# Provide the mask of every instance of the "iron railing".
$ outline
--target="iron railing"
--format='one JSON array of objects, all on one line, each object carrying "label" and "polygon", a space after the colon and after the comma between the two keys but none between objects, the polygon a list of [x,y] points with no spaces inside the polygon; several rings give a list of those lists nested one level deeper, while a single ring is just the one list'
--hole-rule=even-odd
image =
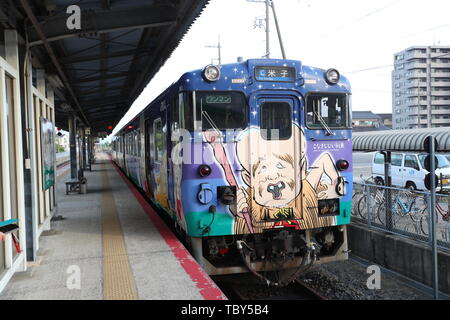
[{"label": "iron railing", "polygon": [[434,235],[430,232],[431,228],[430,212],[431,206],[431,197],[429,192],[424,192],[377,185],[368,180],[363,183],[354,183],[353,203],[352,214],[352,222],[366,224],[369,228],[384,231],[431,245],[433,240],[433,236],[436,236],[438,247],[444,250],[450,250],[450,195],[446,194],[437,194],[435,210],[436,231]]}]

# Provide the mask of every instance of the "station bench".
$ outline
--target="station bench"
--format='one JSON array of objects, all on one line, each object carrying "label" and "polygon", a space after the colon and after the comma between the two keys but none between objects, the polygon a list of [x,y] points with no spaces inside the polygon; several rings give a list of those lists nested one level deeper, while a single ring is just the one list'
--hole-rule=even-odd
[{"label": "station bench", "polygon": [[66,195],[70,194],[68,193],[70,192],[74,192],[79,191],[77,192],[81,194],[81,182],[79,179],[73,178],[71,179],[70,179],[65,182],[66,186]]}]

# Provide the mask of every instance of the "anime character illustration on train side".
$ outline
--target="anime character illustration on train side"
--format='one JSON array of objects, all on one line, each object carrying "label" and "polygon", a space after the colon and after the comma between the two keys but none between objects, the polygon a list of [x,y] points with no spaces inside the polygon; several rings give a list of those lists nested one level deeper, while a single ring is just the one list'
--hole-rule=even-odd
[{"label": "anime character illustration on train side", "polygon": [[281,227],[289,227],[298,230],[310,229],[336,225],[336,217],[328,215],[319,216],[319,200],[341,198],[336,190],[343,190],[344,186],[332,157],[329,153],[324,153],[317,158],[312,165],[308,165],[306,140],[303,131],[293,122],[291,137],[285,140],[270,140],[264,139],[259,128],[253,127],[248,128],[239,135],[236,145],[236,154],[242,169],[240,170],[243,184],[237,184],[235,177],[229,178],[233,174],[226,160],[226,156],[219,146],[213,146],[216,160],[222,165],[229,184],[237,187],[236,206],[230,206],[230,211],[235,217],[234,234],[259,233],[266,229]]}]

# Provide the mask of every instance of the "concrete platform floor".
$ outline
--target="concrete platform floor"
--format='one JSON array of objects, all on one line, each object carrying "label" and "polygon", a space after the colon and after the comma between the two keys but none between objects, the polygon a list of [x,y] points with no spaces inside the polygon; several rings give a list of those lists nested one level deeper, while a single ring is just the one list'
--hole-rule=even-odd
[{"label": "concrete platform floor", "polygon": [[99,154],[91,172],[86,171],[88,193],[84,195],[73,193],[65,196],[65,182],[68,178],[69,167],[62,168],[57,179],[57,196],[58,208],[56,216],[61,216],[62,220],[53,218],[51,230],[43,233],[40,239],[40,247],[36,261],[29,263],[27,272],[16,273],[0,296],[0,300],[23,299],[56,299],[61,300],[84,299],[172,299],[189,300],[212,299],[227,299],[177,240],[167,232],[167,227],[158,221],[159,217],[149,214],[149,208],[139,202],[134,194],[105,154]]}]

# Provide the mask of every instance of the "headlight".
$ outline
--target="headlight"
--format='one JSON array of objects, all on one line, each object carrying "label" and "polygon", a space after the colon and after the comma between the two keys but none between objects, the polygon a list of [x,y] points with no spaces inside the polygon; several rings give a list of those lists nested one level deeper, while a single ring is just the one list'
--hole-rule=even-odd
[{"label": "headlight", "polygon": [[206,80],[211,82],[219,80],[220,76],[220,68],[214,65],[209,65],[205,67],[203,71],[203,75]]},{"label": "headlight", "polygon": [[334,85],[338,83],[340,79],[340,75],[338,71],[335,69],[330,69],[326,71],[325,76],[326,82],[331,85]]}]

